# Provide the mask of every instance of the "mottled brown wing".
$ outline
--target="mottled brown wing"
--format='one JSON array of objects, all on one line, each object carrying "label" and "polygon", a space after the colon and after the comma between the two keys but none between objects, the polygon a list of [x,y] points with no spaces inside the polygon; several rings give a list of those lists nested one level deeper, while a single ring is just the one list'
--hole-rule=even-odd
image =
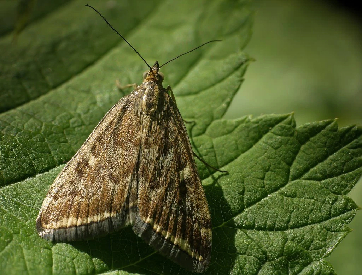
[{"label": "mottled brown wing", "polygon": [[129,215],[133,208],[133,204],[130,200],[131,185],[134,181],[132,172],[137,164],[140,138],[139,134],[140,128],[139,118],[135,116],[132,104],[134,104],[136,95],[132,93],[122,99],[108,112],[76,154],[68,163],[52,184],[44,201],[37,219],[37,229],[41,237],[53,241],[68,241],[88,239],[114,231],[124,226],[130,222]]},{"label": "mottled brown wing", "polygon": [[139,159],[138,180],[138,212],[133,227],[134,232],[141,237],[150,245],[172,260],[185,268],[194,272],[203,272],[208,266],[211,254],[211,219],[205,194],[194,162],[192,150],[183,121],[175,103],[167,96],[162,110],[157,117],[143,117],[142,122],[141,155]]}]

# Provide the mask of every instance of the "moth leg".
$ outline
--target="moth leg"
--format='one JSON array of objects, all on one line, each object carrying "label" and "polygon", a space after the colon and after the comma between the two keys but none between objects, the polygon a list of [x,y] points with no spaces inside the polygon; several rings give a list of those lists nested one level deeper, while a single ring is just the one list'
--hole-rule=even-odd
[{"label": "moth leg", "polygon": [[[167,93],[169,94],[176,105],[177,106],[176,100],[173,92],[171,87],[168,85],[166,89]],[[187,121],[183,119],[184,123],[192,124],[196,124],[195,121]]]},{"label": "moth leg", "polygon": [[228,171],[224,170],[221,170],[210,165],[206,162],[194,152],[193,151],[193,155],[198,159],[204,164],[210,168],[212,169],[220,172],[229,174]]},{"label": "moth leg", "polygon": [[183,122],[188,124],[192,124],[195,125],[196,123],[196,122],[192,120],[193,121],[184,120],[183,118]]},{"label": "moth leg", "polygon": [[134,90],[137,86],[137,85],[136,83],[130,84],[129,84],[122,86],[119,80],[117,78],[116,83],[116,85],[119,90],[123,90],[130,87],[133,87]]},{"label": "moth leg", "polygon": [[176,105],[177,106],[175,97],[171,87],[168,85],[166,89],[167,93],[169,94]]},{"label": "moth leg", "polygon": [[[216,168],[212,166],[207,163],[194,152],[193,151],[194,156],[200,160],[201,162],[207,166],[212,169],[223,173],[227,173],[228,175],[228,171],[221,170]],[[176,105],[177,106],[175,97],[173,92],[170,86],[168,85],[166,89],[167,93],[169,94]],[[187,121],[183,120],[185,123],[189,123],[196,124],[196,122],[194,121]]]}]

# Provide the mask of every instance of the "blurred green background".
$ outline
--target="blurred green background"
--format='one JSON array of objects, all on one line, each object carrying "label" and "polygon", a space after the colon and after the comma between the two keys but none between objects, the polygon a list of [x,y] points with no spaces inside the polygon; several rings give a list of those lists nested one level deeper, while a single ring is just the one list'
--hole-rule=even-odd
[{"label": "blurred green background", "polygon": [[[313,121],[335,118],[339,118],[339,125],[344,126],[353,124],[362,125],[362,34],[361,14],[358,10],[341,5],[338,1],[280,0],[255,0],[252,4],[255,11],[255,21],[252,38],[245,51],[256,60],[249,67],[243,84],[224,118],[236,118],[246,115],[257,116],[261,114],[294,112],[298,125]],[[1,0],[0,19],[0,35],[8,34],[15,28],[19,31],[26,26],[25,21],[30,22],[42,17],[53,9],[66,4],[70,0],[43,1],[27,0]],[[362,214],[358,213],[350,226],[353,230],[328,258],[338,274],[361,274],[360,265],[362,258]],[[360,181],[349,195],[362,207],[362,182]],[[16,9],[21,10],[22,17],[16,19]]]},{"label": "blurred green background", "polygon": [[[244,115],[250,115],[257,116],[261,114],[294,112],[297,125],[319,120],[338,118],[340,126],[356,124],[362,127],[362,24],[360,11],[348,8],[337,1],[273,0],[256,0],[253,4],[255,11],[255,20],[252,39],[244,51],[257,60],[249,66],[245,76],[245,80],[225,117],[234,118]],[[329,259],[338,274],[361,275],[362,249],[362,213],[358,213],[349,227],[353,230],[334,251]],[[349,195],[362,207],[362,182],[361,179]]]}]

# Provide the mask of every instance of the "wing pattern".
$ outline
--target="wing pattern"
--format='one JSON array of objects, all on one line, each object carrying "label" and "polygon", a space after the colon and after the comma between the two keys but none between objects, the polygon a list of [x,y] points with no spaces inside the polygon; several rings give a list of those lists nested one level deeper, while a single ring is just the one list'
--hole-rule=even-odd
[{"label": "wing pattern", "polygon": [[71,241],[95,238],[120,229],[130,223],[133,227],[134,232],[162,254],[187,269],[196,272],[202,272],[209,266],[211,251],[211,219],[206,198],[198,175],[186,129],[173,97],[162,86],[162,79],[158,72],[158,63],[156,62],[141,84],[129,95],[123,98],[107,113],[76,154],[67,164],[52,185],[44,201],[37,219],[37,228],[40,236],[51,241]]}]

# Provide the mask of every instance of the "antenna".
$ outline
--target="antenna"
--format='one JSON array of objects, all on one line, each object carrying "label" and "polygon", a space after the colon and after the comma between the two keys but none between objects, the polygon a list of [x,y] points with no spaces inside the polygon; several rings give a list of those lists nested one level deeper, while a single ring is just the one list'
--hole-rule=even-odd
[{"label": "antenna", "polygon": [[214,42],[223,41],[221,40],[213,40],[209,41],[197,47],[182,54],[181,54],[174,58],[161,65],[159,68],[160,68],[169,63],[177,59],[182,56],[187,54],[199,48],[200,48],[205,45],[209,43]]},{"label": "antenna", "polygon": [[[152,69],[151,67],[147,62],[133,46],[116,30],[107,20],[101,13],[92,6],[88,4],[84,5],[91,8],[103,18],[103,19],[110,27],[113,31],[114,31],[131,47],[140,57],[150,69],[151,71]],[[177,59],[182,56],[187,54],[209,43],[214,42],[223,41],[221,40],[211,40],[193,49],[181,54],[174,58],[168,61],[160,66],[158,67],[160,68],[169,63]]]},{"label": "antenna", "polygon": [[150,69],[151,71],[152,69],[151,67],[146,61],[134,47],[112,26],[100,12],[90,5],[88,4],[84,5],[91,8],[101,16],[106,23],[110,26],[112,30],[116,32],[132,49],[137,53]]}]

